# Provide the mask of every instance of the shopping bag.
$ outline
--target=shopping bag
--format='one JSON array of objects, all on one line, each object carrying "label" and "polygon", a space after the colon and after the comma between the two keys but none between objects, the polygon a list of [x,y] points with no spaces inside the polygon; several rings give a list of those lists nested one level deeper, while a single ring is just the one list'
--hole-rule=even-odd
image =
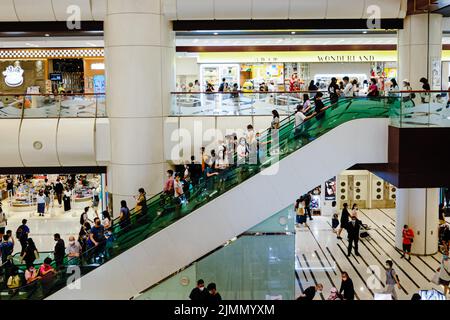
[{"label": "shopping bag", "polygon": [[431,282],[437,285],[439,285],[440,272],[436,271],[431,280]]}]

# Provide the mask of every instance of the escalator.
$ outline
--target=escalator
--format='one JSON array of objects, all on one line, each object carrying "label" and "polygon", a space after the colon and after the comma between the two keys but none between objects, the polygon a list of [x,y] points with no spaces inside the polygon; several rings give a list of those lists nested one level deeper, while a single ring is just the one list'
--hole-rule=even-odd
[{"label": "escalator", "polygon": [[[400,99],[387,99],[345,98],[326,110],[322,114],[302,123],[300,136],[294,137],[294,116],[284,119],[279,130],[279,147],[272,149],[272,132],[263,132],[259,141],[261,151],[258,164],[248,164],[231,167],[216,181],[202,181],[199,186],[191,190],[187,202],[177,205],[161,193],[148,200],[147,212],[133,212],[130,225],[122,228],[116,220],[113,227],[113,241],[108,241],[106,253],[99,256],[95,247],[83,255],[81,268],[77,271],[61,272],[42,289],[39,283],[24,286],[13,291],[3,290],[0,299],[69,299],[73,300],[94,299],[126,299],[145,289],[221,245],[226,241],[242,233],[286,207],[301,193],[311,189],[335,174],[358,163],[387,163],[387,136],[388,118],[396,116],[394,111],[400,108]],[[68,286],[76,277],[77,272],[81,273],[80,286],[75,289]],[[266,147],[278,152],[264,152]]]}]

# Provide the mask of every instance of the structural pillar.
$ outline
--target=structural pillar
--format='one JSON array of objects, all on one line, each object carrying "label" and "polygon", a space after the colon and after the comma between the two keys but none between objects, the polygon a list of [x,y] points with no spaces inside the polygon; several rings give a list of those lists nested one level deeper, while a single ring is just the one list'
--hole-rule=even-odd
[{"label": "structural pillar", "polygon": [[129,207],[134,207],[136,203],[133,197],[138,194],[138,190],[141,186],[146,190],[148,197],[162,190],[164,172],[167,166],[164,157],[164,147],[163,143],[164,119],[169,115],[170,105],[170,95],[175,83],[175,50],[174,35],[171,24],[162,13],[162,0],[107,0],[107,14],[104,22],[107,108],[111,126],[111,162],[108,168],[108,188],[112,194],[114,215],[118,215],[121,200],[126,200]]},{"label": "structural pillar", "polygon": [[442,44],[442,15],[433,13],[420,14],[407,16],[404,20],[404,29],[398,31],[398,80],[399,84],[405,79],[409,79],[411,86],[414,90],[421,90],[422,86],[419,80],[422,77],[428,78],[432,90],[441,90],[441,66]]},{"label": "structural pillar", "polygon": [[430,255],[436,253],[438,249],[438,235],[439,221],[438,217],[439,195],[439,188],[431,189],[397,189],[396,196],[397,201],[396,206],[397,214],[395,240],[397,248],[402,249],[402,229],[405,224],[412,228],[415,234],[414,241],[412,245],[412,254],[421,255]]}]

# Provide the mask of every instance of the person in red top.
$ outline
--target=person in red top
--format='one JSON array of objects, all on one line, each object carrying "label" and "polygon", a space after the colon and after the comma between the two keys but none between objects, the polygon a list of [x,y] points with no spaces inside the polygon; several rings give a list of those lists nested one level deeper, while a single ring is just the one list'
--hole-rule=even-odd
[{"label": "person in red top", "polygon": [[403,248],[403,253],[401,257],[402,258],[404,258],[407,253],[409,256],[408,260],[411,260],[411,246],[413,241],[414,235],[414,233],[412,229],[407,226],[409,225],[404,225],[404,227],[402,231],[402,236],[403,242],[402,240]]},{"label": "person in red top", "polygon": [[168,170],[167,173],[167,179],[164,186],[163,190],[166,195],[172,195],[173,197],[174,189],[174,183],[173,170]]}]

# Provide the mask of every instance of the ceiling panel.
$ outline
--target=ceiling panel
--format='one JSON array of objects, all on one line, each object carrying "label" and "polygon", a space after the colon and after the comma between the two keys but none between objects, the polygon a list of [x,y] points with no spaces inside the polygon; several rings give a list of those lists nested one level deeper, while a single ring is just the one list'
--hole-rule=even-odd
[{"label": "ceiling panel", "polygon": [[64,21],[75,13],[81,15],[81,20],[86,21],[93,20],[91,11],[91,7],[90,0],[58,0],[53,2],[53,8],[57,21]]},{"label": "ceiling panel", "polygon": [[52,0],[14,0],[17,15],[20,21],[56,21],[55,16],[53,11]]},{"label": "ceiling panel", "polygon": [[351,19],[361,19],[363,15],[364,9],[365,11],[364,1],[359,1],[355,2],[354,0],[341,0],[337,1],[328,1],[327,9],[326,18],[331,19],[339,18],[344,17]]},{"label": "ceiling panel", "polygon": [[[252,0],[252,15],[248,17],[255,19],[287,19],[289,16],[289,10],[290,0],[279,0],[275,1],[271,0]],[[239,6],[235,6],[233,10],[238,11]]]},{"label": "ceiling panel", "polygon": [[[365,9],[363,12],[363,18],[373,17],[374,12],[379,12],[381,18],[401,18],[400,14],[403,8],[401,4],[403,0],[399,0],[395,1],[391,0],[365,0]],[[373,9],[374,10],[368,10]]]},{"label": "ceiling panel", "polygon": [[1,1],[0,2],[0,21],[17,21],[17,17],[14,6],[13,0],[3,0]]},{"label": "ceiling panel", "polygon": [[206,20],[214,18],[214,0],[177,0],[177,19],[184,20]]},{"label": "ceiling panel", "polygon": [[291,0],[289,14],[289,19],[322,19],[326,17],[327,6],[328,0],[300,1]]},{"label": "ceiling panel", "polygon": [[[225,1],[221,0],[214,0],[214,10],[216,19],[247,19],[252,16],[252,0],[229,0]],[[240,10],[236,10],[237,7]]]}]

